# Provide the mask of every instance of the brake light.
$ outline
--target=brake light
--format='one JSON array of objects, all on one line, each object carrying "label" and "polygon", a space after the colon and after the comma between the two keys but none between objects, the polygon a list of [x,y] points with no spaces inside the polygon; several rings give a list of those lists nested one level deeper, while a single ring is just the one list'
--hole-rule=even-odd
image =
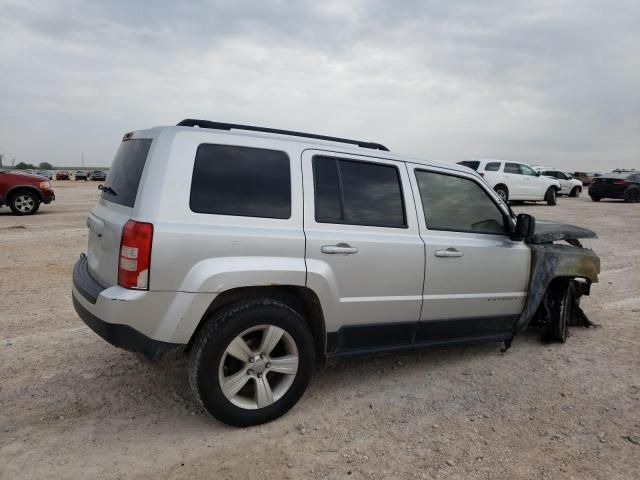
[{"label": "brake light", "polygon": [[124,288],[140,290],[148,290],[149,286],[149,273],[153,232],[153,225],[150,223],[146,223],[130,220],[123,226],[119,256],[118,284]]},{"label": "brake light", "polygon": [[614,184],[619,185],[623,185],[627,183],[626,180],[622,179],[619,179],[614,181]]}]

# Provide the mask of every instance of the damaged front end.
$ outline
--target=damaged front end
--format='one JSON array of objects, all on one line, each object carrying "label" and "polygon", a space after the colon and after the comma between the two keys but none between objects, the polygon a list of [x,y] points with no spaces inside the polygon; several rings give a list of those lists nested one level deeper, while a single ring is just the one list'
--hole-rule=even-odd
[{"label": "damaged front end", "polygon": [[[579,302],[581,295],[589,295],[591,283],[597,283],[600,270],[600,259],[593,251],[582,246],[579,239],[588,238],[597,238],[596,232],[583,228],[559,223],[534,220],[533,224],[525,238],[531,249],[531,267],[527,298],[522,312],[513,328],[513,335],[525,329],[531,324],[541,326],[550,340],[564,341],[566,337],[566,328],[571,325],[587,326],[592,325],[579,307]],[[553,243],[564,241],[568,244]]]}]

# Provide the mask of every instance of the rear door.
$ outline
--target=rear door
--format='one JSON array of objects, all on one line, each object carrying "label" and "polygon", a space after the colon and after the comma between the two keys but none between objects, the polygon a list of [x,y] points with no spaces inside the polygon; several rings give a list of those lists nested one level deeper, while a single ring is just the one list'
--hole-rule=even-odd
[{"label": "rear door", "polygon": [[511,162],[505,162],[504,167],[504,175],[505,181],[509,190],[509,199],[523,199],[527,197],[527,190],[525,180],[519,168],[519,164]]},{"label": "rear door", "polygon": [[425,243],[426,259],[423,305],[415,343],[444,343],[477,338],[495,338],[510,334],[511,327],[522,310],[526,296],[530,264],[530,250],[525,243],[510,240],[505,224],[509,215],[485,184],[474,176],[452,170],[409,164],[412,185],[415,193],[421,234]]},{"label": "rear door", "polygon": [[317,151],[305,151],[302,156],[305,198],[304,226],[306,239],[307,285],[316,292],[326,292],[323,308],[328,336],[328,353],[358,350],[391,348],[411,344],[419,315],[424,274],[424,245],[419,234],[413,197],[404,163],[385,159]]},{"label": "rear door", "polygon": [[89,269],[94,278],[105,286],[111,286],[118,284],[118,269],[119,253],[122,229],[124,225],[131,217],[135,202],[141,177],[152,143],[152,139],[129,139],[122,142],[112,163],[99,202],[91,211],[87,220],[89,235],[87,254]]}]

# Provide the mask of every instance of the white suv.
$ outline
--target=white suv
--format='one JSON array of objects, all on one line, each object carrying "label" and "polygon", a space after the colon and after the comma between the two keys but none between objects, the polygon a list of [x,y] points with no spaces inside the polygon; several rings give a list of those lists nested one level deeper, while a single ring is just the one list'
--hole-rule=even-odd
[{"label": "white suv", "polygon": [[530,166],[520,162],[490,159],[460,161],[459,164],[471,168],[479,173],[504,201],[546,201],[548,205],[556,205],[556,196],[560,189],[559,181],[543,176],[534,170]]},{"label": "white suv", "polygon": [[[88,250],[74,265],[72,294],[74,307],[85,323],[108,342],[154,359],[185,353],[190,356],[190,381],[196,396],[213,416],[232,425],[250,425],[268,421],[286,412],[302,396],[315,365],[355,355],[396,352],[443,345],[495,341],[509,345],[515,334],[532,323],[540,325],[549,338],[564,341],[568,325],[581,318],[578,300],[598,278],[599,259],[592,251],[580,247],[578,238],[596,236],[593,232],[576,227],[537,222],[526,214],[516,217],[479,175],[465,167],[439,162],[424,162],[393,154],[379,144],[286,131],[186,119],[177,126],[151,128],[126,134],[112,164],[99,201],[88,217]],[[553,245],[564,238],[573,245]]]},{"label": "white suv", "polygon": [[575,178],[570,174],[563,172],[552,167],[542,166],[531,166],[536,172],[540,172],[540,174],[558,181],[560,186],[559,195],[567,195],[571,197],[579,197],[583,186],[582,181]]}]

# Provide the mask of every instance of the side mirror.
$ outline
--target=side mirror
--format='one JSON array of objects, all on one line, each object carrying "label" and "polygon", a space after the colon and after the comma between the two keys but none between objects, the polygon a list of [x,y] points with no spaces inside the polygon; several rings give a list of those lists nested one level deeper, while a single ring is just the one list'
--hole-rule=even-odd
[{"label": "side mirror", "polygon": [[541,172],[540,171],[536,171],[536,176],[539,176],[537,177],[541,176]]},{"label": "side mirror", "polygon": [[530,215],[521,213],[517,215],[517,219],[515,228],[511,235],[511,240],[518,241],[529,239],[534,234],[535,230],[535,217]]}]

